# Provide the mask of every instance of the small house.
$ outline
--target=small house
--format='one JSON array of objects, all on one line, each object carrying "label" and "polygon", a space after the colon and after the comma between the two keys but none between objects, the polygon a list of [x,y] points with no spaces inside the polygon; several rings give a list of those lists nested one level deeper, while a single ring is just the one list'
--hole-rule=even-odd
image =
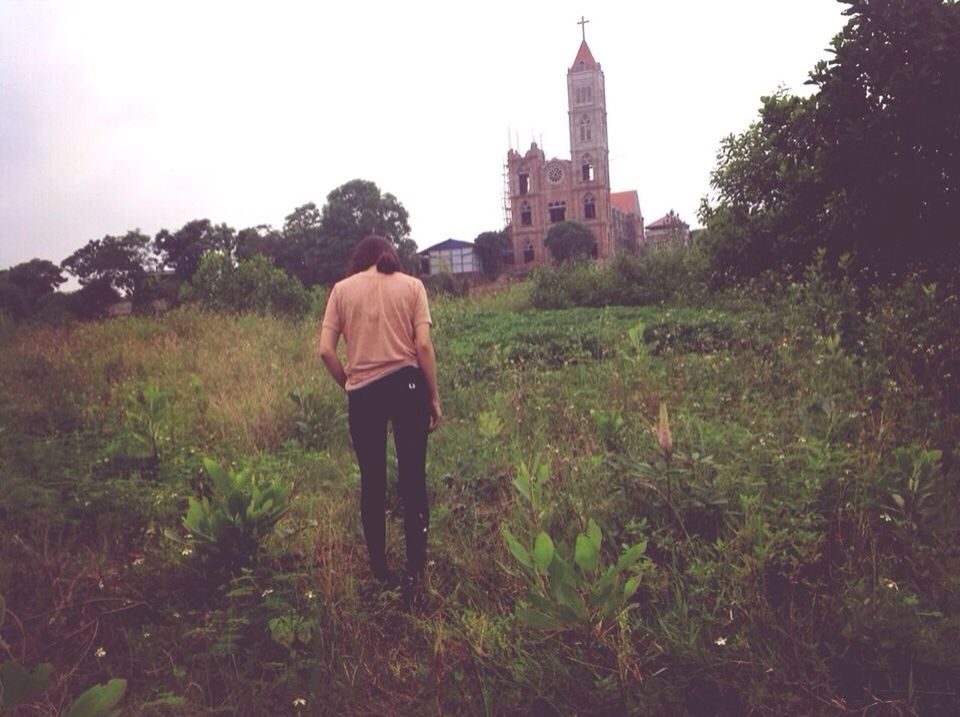
[{"label": "small house", "polygon": [[448,273],[454,275],[474,274],[480,272],[480,263],[473,243],[450,238],[418,253],[421,259],[421,273],[425,275],[433,275],[441,273]]}]

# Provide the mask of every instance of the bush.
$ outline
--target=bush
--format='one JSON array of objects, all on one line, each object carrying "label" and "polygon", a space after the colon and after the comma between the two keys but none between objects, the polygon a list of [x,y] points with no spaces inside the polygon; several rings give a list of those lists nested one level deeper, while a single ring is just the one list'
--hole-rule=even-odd
[{"label": "bush", "polygon": [[464,278],[455,276],[447,272],[442,272],[437,274],[433,274],[422,279],[428,293],[432,296],[440,295],[463,296],[469,294],[469,282]]},{"label": "bush", "polygon": [[303,316],[311,306],[311,297],[297,278],[289,276],[280,269],[273,266],[269,259],[259,254],[235,264],[229,256],[218,252],[208,252],[201,260],[187,291],[181,294],[181,298],[197,300],[207,308],[224,311],[265,313],[296,317]]},{"label": "bush", "polygon": [[639,254],[620,254],[606,264],[583,261],[561,267],[541,267],[534,272],[531,302],[535,307],[552,309],[576,306],[643,305],[658,303],[682,297],[693,301],[700,300],[706,291],[704,258],[700,250],[695,249],[667,249]]},{"label": "bush", "polygon": [[[211,578],[223,578],[238,574],[240,570],[256,563],[261,551],[263,540],[289,509],[287,498],[291,487],[280,479],[259,483],[249,471],[229,472],[212,460],[204,459],[204,467],[218,494],[211,500],[190,498],[188,510],[182,523],[190,533],[192,543]],[[174,533],[168,532],[168,537],[180,542]]]}]

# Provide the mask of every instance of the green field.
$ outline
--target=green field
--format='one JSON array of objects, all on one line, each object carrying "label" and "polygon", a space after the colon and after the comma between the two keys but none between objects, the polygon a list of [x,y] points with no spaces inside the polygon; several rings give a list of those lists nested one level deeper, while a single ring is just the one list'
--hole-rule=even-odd
[{"label": "green field", "polygon": [[[422,605],[405,612],[394,594],[378,594],[369,578],[358,514],[358,475],[346,433],[343,396],[324,372],[314,349],[317,321],[209,314],[186,306],[155,318],[131,317],[59,328],[5,327],[0,340],[0,591],[7,601],[0,650],[27,667],[52,662],[50,685],[11,714],[56,715],[89,686],[117,677],[128,681],[120,713],[152,715],[464,714],[840,714],[947,714],[960,708],[960,564],[957,545],[958,468],[952,456],[960,430],[955,298],[915,284],[865,308],[814,277],[775,292],[718,294],[694,304],[543,310],[530,308],[524,284],[474,299],[436,299],[432,308],[444,420],[429,446],[430,561]],[[247,561],[222,561],[182,524],[191,497],[224,503],[203,460],[289,488],[289,511],[259,535]],[[392,485],[388,538],[394,565],[402,565],[402,527]]]}]

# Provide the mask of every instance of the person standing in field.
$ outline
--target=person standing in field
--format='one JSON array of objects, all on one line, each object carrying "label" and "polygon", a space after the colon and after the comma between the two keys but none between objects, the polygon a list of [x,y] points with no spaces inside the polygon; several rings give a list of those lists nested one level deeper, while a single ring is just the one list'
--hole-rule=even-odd
[{"label": "person standing in field", "polygon": [[[425,476],[427,435],[437,427],[442,415],[436,379],[435,355],[430,336],[431,320],[425,288],[420,280],[403,273],[394,247],[383,237],[369,235],[358,244],[349,263],[347,277],[334,285],[326,305],[319,338],[319,354],[331,376],[347,392],[349,431],[358,462],[361,482],[360,513],[373,576],[384,585],[392,588],[401,583],[387,565],[385,546],[386,442],[388,421],[392,425],[398,466],[398,486],[403,505],[407,566],[402,583],[404,601],[409,602],[417,592],[425,565],[429,517]],[[342,335],[346,346],[346,365],[342,365],[336,349]]]}]

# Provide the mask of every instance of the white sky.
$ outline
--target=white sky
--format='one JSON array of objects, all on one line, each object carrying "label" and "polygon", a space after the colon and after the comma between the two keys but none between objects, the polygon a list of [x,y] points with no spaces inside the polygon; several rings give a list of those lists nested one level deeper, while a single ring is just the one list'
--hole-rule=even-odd
[{"label": "white sky", "polygon": [[413,237],[422,248],[451,237],[466,240],[502,225],[502,167],[510,141],[542,141],[548,156],[569,157],[565,76],[580,44],[579,17],[587,15],[587,40],[606,77],[612,190],[637,189],[647,224],[674,208],[692,225],[722,137],[743,130],[756,116],[760,97],[782,86],[804,94],[807,75],[846,21],[836,0],[551,1],[290,3],[276,2],[35,2],[0,0],[0,268],[37,257],[59,262],[89,240],[139,227],[149,235],[203,217],[239,228],[264,223],[282,226],[284,216],[308,200],[322,205],[328,192],[350,179],[363,178],[396,195],[409,211]]}]

